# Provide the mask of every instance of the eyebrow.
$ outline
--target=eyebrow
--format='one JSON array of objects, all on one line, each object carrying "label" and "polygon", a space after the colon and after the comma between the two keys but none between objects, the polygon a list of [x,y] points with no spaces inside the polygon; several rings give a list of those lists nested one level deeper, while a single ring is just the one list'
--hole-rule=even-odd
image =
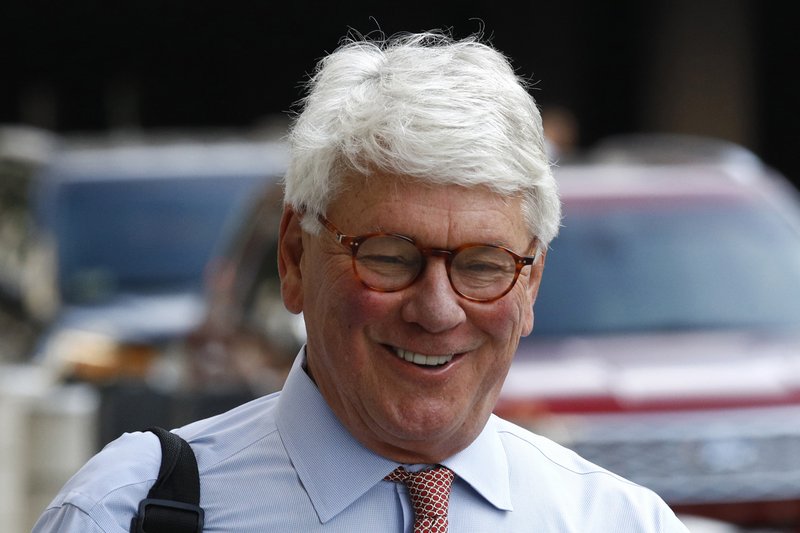
[{"label": "eyebrow", "polygon": [[[535,254],[536,248],[534,241],[538,240],[534,235],[522,246],[518,248],[507,240],[466,240],[450,248],[443,248],[439,246],[433,246],[423,245],[421,239],[416,235],[400,231],[394,231],[387,228],[383,225],[382,221],[377,221],[373,226],[367,226],[367,230],[360,232],[346,232],[337,227],[342,234],[352,237],[358,237],[372,233],[381,233],[398,235],[410,239],[420,247],[425,248],[452,250],[467,244],[476,244],[498,246],[506,248],[513,251],[522,250],[521,255],[531,254]],[[491,229],[490,224],[483,227]]]}]

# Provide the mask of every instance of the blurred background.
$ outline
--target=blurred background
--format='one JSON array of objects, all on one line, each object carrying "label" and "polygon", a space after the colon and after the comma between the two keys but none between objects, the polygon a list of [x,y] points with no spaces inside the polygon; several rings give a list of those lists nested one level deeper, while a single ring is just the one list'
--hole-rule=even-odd
[{"label": "blurred background", "polygon": [[4,81],[0,89],[0,122],[21,122],[59,131],[97,131],[120,128],[251,127],[277,113],[282,115],[297,100],[299,84],[348,29],[363,33],[451,28],[458,37],[481,30],[535,83],[535,94],[542,107],[563,107],[573,112],[580,125],[579,143],[588,144],[611,133],[655,130],[710,134],[743,143],[789,175],[797,175],[798,128],[791,118],[797,115],[798,78],[792,74],[799,49],[791,15],[785,3],[732,0],[621,1],[606,3],[577,0],[511,3],[482,1],[386,3],[381,5],[359,0],[344,3],[286,2],[282,3],[186,1],[111,4],[82,0],[65,3],[7,1],[0,8],[4,29],[0,38]]},{"label": "blurred background", "polygon": [[[524,344],[497,412],[574,447],[595,461],[653,487],[692,522],[692,531],[800,531],[800,430],[800,308],[800,206],[795,189],[800,180],[798,37],[787,3],[738,0],[503,2],[473,1],[371,3],[148,1],[120,4],[83,0],[64,3],[11,0],[0,5],[2,76],[0,87],[0,427],[0,521],[10,533],[26,531],[62,484],[89,457],[120,433],[158,424],[171,428],[277,389],[304,337],[302,318],[286,314],[278,298],[274,246],[281,196],[279,181],[288,160],[283,135],[309,73],[343,35],[447,29],[457,38],[482,31],[530,83],[543,113],[552,158],[560,164],[568,216],[561,241],[555,241],[547,265],[573,265],[622,260],[639,272],[659,271],[634,283],[623,269],[591,270],[588,295],[578,294],[573,272],[540,296],[539,343]],[[690,265],[669,263],[670,257],[715,251]],[[679,325],[668,303],[699,310]],[[623,308],[652,322],[631,324],[611,312]],[[753,279],[753,300],[728,298]],[[609,296],[620,283],[631,289],[631,301]],[[753,258],[729,276],[718,276],[743,257]],[[663,255],[643,247],[657,237]],[[662,275],[666,269],[681,273],[679,283]],[[691,278],[691,296],[675,291]],[[742,248],[742,242],[763,242],[764,248]],[[592,315],[590,297],[604,298]],[[742,315],[713,312],[746,309]]]}]

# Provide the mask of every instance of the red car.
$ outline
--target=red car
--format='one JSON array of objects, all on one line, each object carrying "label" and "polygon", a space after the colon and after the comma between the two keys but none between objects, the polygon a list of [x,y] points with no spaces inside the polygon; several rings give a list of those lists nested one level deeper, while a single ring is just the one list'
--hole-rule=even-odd
[{"label": "red car", "polygon": [[495,412],[566,445],[594,462],[656,491],[679,512],[711,517],[747,527],[767,527],[800,532],[800,204],[794,186],[750,157],[731,160],[659,164],[615,163],[568,165],[557,169],[565,212],[562,230],[548,252],[542,285],[535,307],[534,333],[522,340]]}]

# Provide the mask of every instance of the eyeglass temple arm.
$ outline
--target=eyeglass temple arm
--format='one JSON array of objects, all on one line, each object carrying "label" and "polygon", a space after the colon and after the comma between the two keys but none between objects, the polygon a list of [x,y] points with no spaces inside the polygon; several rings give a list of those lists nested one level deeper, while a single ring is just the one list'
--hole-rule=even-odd
[{"label": "eyeglass temple arm", "polygon": [[337,243],[341,244],[345,244],[344,241],[347,236],[344,234],[322,215],[318,215],[317,218],[320,223],[328,230],[332,233]]},{"label": "eyeglass temple arm", "polygon": [[539,245],[539,237],[534,237],[533,241],[533,245],[534,251],[530,265],[535,265],[539,260],[543,254],[543,252]]}]

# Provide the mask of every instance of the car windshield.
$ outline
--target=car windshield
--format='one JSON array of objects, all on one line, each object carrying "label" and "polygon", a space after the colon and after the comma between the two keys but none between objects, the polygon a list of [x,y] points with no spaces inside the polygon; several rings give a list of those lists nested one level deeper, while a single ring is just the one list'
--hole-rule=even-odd
[{"label": "car windshield", "polygon": [[249,192],[264,180],[253,177],[221,176],[217,178],[175,178],[109,181],[71,182],[62,184],[57,197],[55,227],[59,247],[61,290],[64,301],[85,303],[107,299],[117,293],[132,292],[141,293],[180,289],[201,289],[204,268],[224,230],[228,219],[246,200]]},{"label": "car windshield", "polygon": [[565,204],[564,226],[548,252],[543,281],[535,306],[536,320],[534,336],[600,334],[715,328],[758,328],[800,325],[800,235],[775,213],[752,203],[727,199],[717,202],[649,202],[645,205]]}]

